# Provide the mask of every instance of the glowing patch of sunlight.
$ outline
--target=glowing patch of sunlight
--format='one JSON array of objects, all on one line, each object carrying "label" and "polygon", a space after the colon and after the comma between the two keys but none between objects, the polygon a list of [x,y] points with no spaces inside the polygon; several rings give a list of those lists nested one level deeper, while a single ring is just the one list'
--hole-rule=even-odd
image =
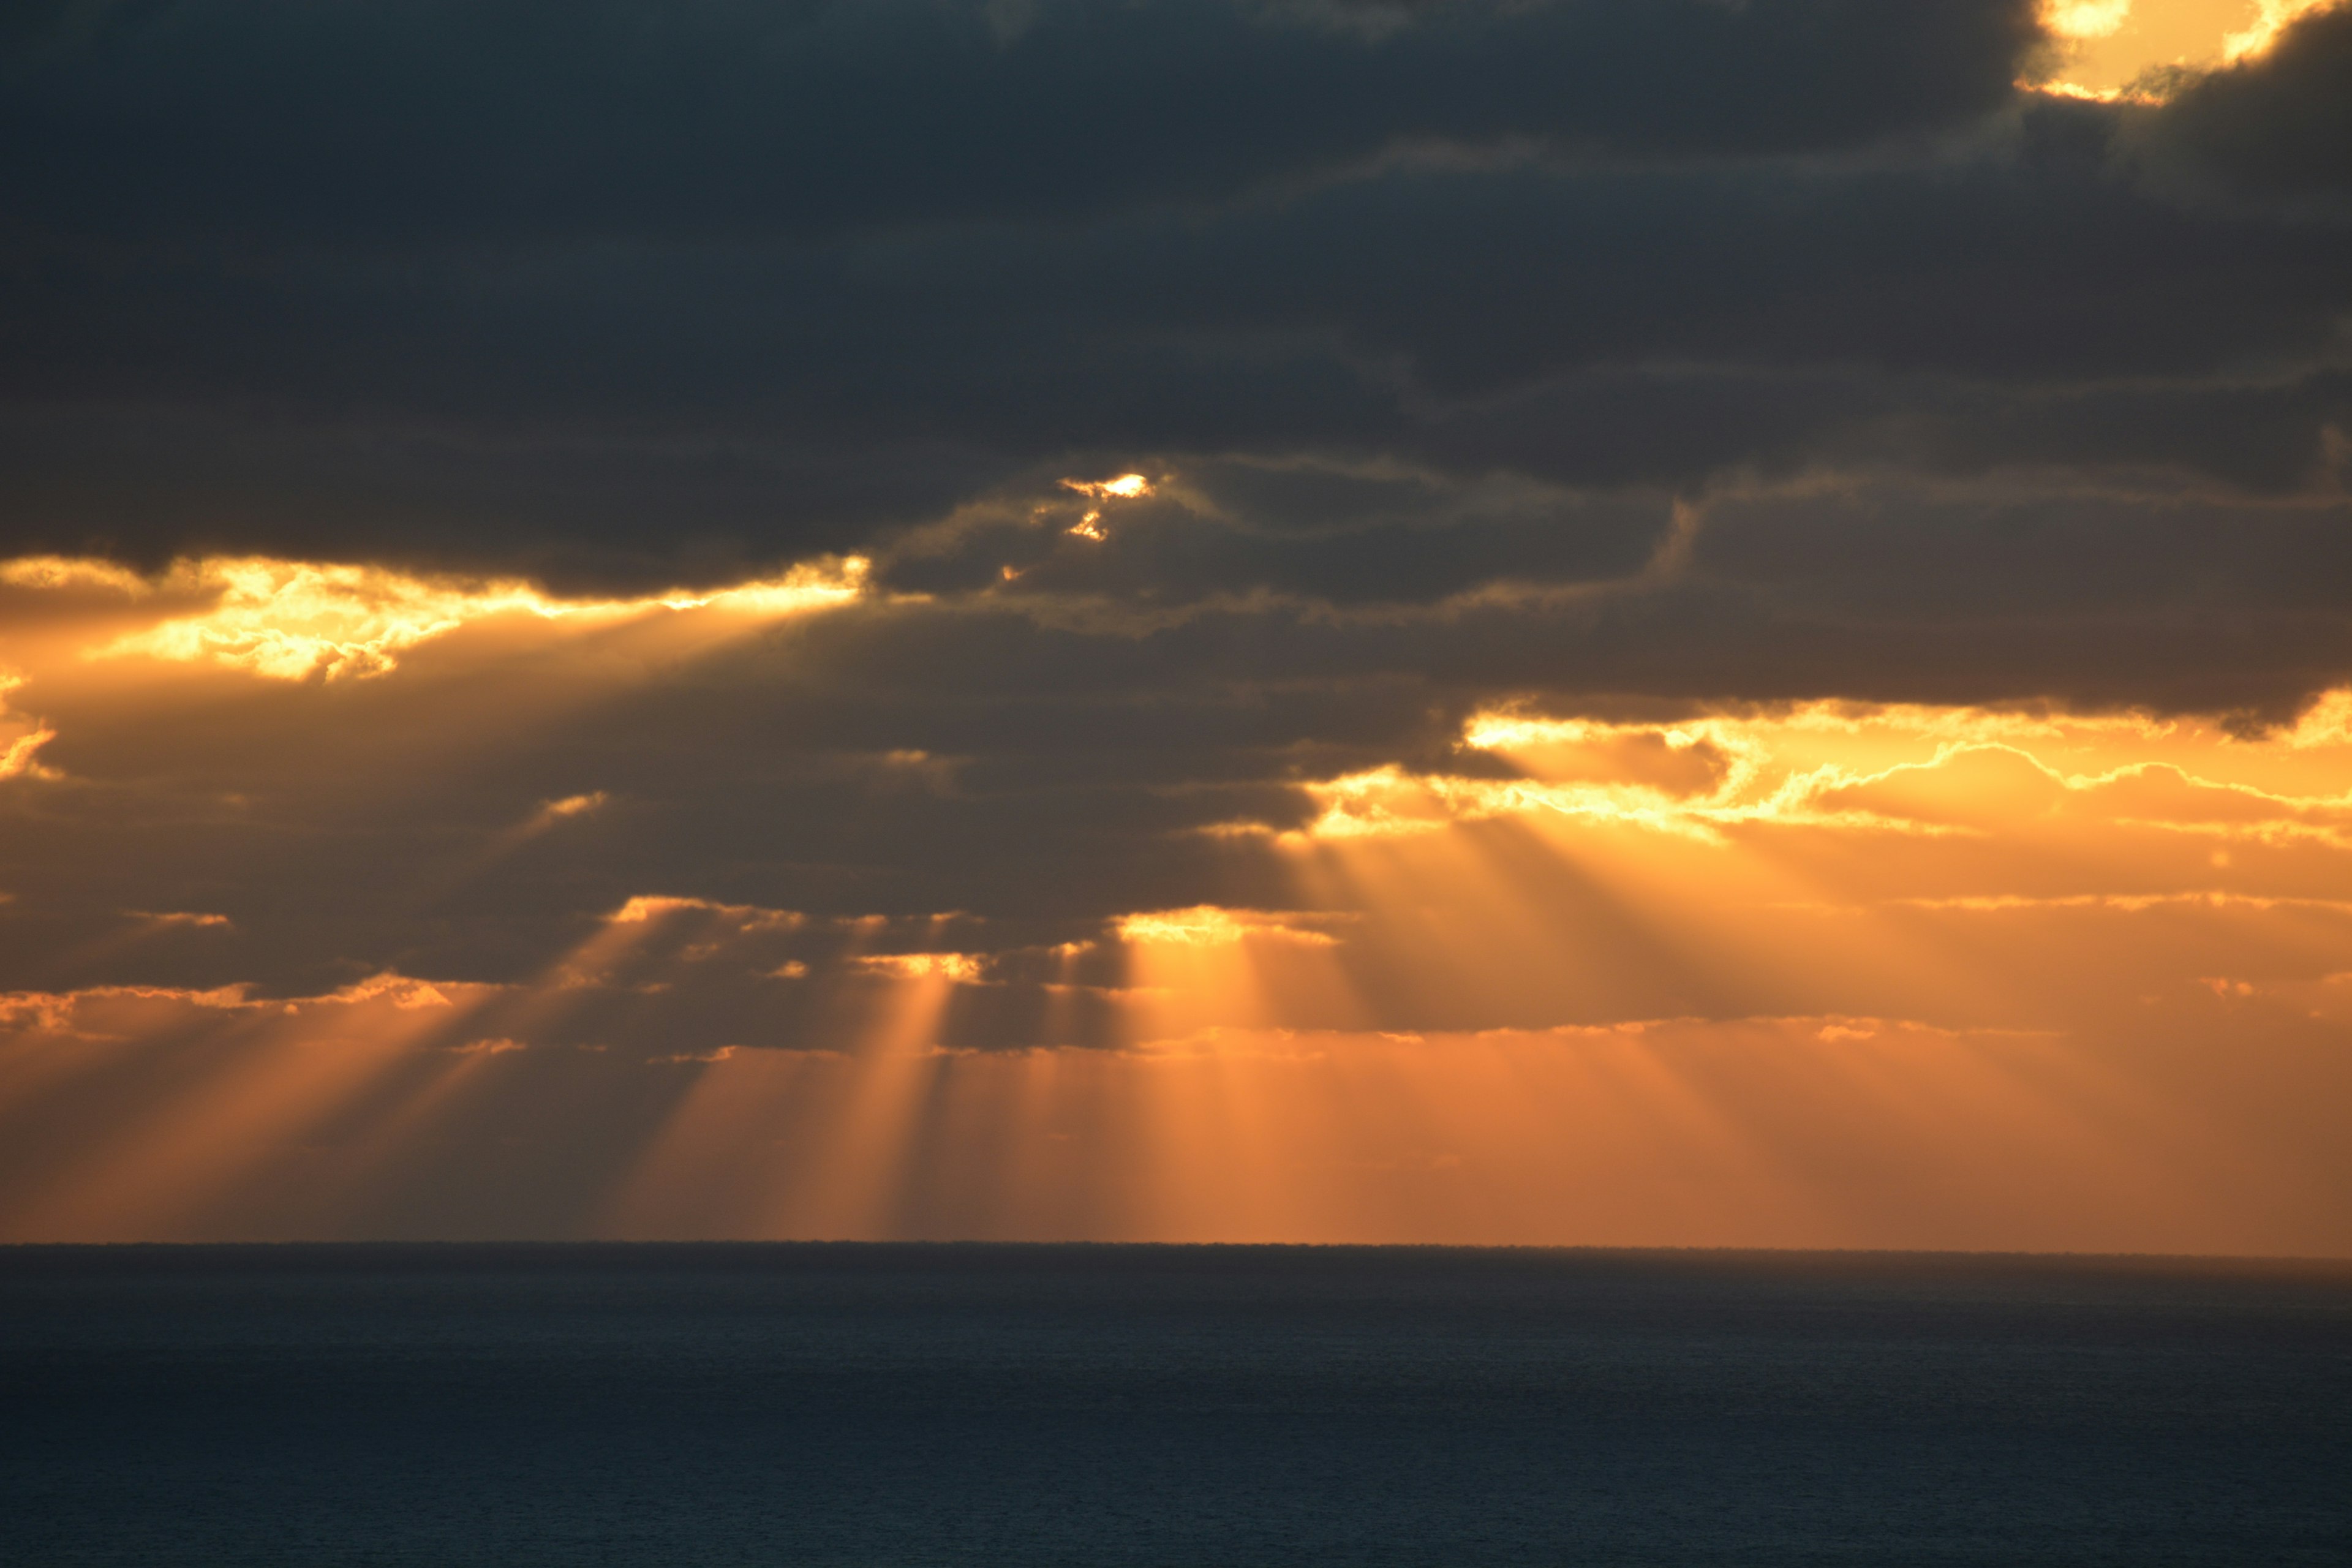
[{"label": "glowing patch of sunlight", "polygon": [[2336,0],[2258,0],[2258,14],[2252,25],[2243,30],[2227,34],[2222,42],[2222,59],[2232,64],[2267,49],[2285,28],[2301,16]]},{"label": "glowing patch of sunlight", "polygon": [[900,980],[942,979],[960,984],[981,984],[988,962],[983,956],[956,952],[914,952],[858,956],[850,961],[858,968]]},{"label": "glowing patch of sunlight", "polygon": [[[331,1004],[349,1005],[382,1000],[399,1009],[447,1008],[456,1005],[438,985],[386,971],[317,999]],[[298,1010],[298,1004],[287,1003],[284,1009],[290,1013]]]},{"label": "glowing patch of sunlight", "polygon": [[[2071,731],[2156,738],[2174,733],[2179,725],[2134,713],[2055,716],[2037,713],[1904,704],[1878,705],[1831,700],[1798,705],[1785,710],[1755,717],[1708,716],[1665,725],[1622,724],[1591,720],[1530,717],[1507,710],[1481,710],[1465,724],[1464,743],[1481,749],[1500,751],[1578,742],[1639,731],[1654,731],[1678,745],[1751,732],[1780,731],[1854,736],[1869,731],[1901,731],[1956,741],[1987,741],[2055,736]],[[2331,694],[2346,700],[2340,710],[2352,718],[2352,692]]]},{"label": "glowing patch of sunlight", "polygon": [[2021,89],[2055,96],[2106,102],[2158,103],[2201,74],[2248,58],[2269,47],[2287,24],[2325,0],[2047,0],[2041,13],[2044,29],[2056,47],[2056,80],[2019,82]]},{"label": "glowing patch of sunlight", "polygon": [[[8,711],[8,699],[13,692],[26,684],[24,677],[0,670],[0,782],[13,777],[54,778],[60,775],[39,763],[37,754],[42,747],[57,738],[57,731],[42,721]],[[13,734],[6,732],[11,727],[17,731]]]},{"label": "glowing patch of sunlight", "polygon": [[1120,917],[1111,923],[1119,939],[1127,942],[1202,947],[1231,946],[1254,936],[1313,946],[1334,946],[1335,940],[1328,934],[1294,923],[1299,917],[1265,911],[1203,905],[1189,909],[1135,913]]},{"label": "glowing patch of sunlight", "polygon": [[42,778],[56,777],[55,772],[39,763],[37,754],[43,746],[58,737],[55,730],[43,725],[11,738],[0,751],[0,780],[21,776]]},{"label": "glowing patch of sunlight", "polygon": [[1892,905],[1926,910],[1998,913],[2031,910],[2112,910],[2133,914],[2165,908],[2272,910],[2280,909],[2352,912],[2352,900],[2344,900],[2249,894],[2206,889],[2148,894],[2078,894],[2050,896],[2003,894],[1900,898],[1885,900]]},{"label": "glowing patch of sunlight", "polygon": [[2112,103],[2126,103],[2153,107],[2165,101],[2165,93],[2129,87],[2092,87],[2067,80],[2054,80],[2032,85],[2032,89],[2046,95],[2089,102]]},{"label": "glowing patch of sunlight", "polygon": [[229,917],[217,913],[188,911],[152,911],[133,910],[122,911],[127,917],[156,928],[173,928],[235,930],[234,922]]},{"label": "glowing patch of sunlight", "polygon": [[719,902],[698,898],[659,895],[635,895],[606,918],[609,924],[647,923],[689,910],[711,913],[738,922],[746,931],[759,930],[794,929],[805,922],[807,916],[798,911],[766,908],[761,906]]},{"label": "glowing patch of sunlight", "polygon": [[1736,819],[1739,812],[1688,805],[1647,784],[1549,784],[1535,780],[1495,780],[1440,774],[1414,776],[1391,764],[1304,786],[1323,808],[1314,822],[1286,839],[1330,839],[1410,835],[1434,831],[1459,822],[1546,811],[1595,821],[1612,821],[1704,838],[1713,838],[1713,821]]},{"label": "glowing patch of sunlight", "polygon": [[646,1058],[648,1065],[708,1065],[731,1060],[738,1055],[740,1047],[734,1045],[724,1045],[713,1049],[696,1052],[679,1052]]},{"label": "glowing patch of sunlight", "polygon": [[16,558],[0,563],[0,584],[42,591],[62,591],[79,588],[98,588],[127,596],[142,595],[150,585],[136,574],[107,561],[44,555]]},{"label": "glowing patch of sunlight", "polygon": [[2352,745],[2352,689],[2326,692],[2302,715],[2296,725],[2283,737],[2291,747],[2301,749],[2335,745]]},{"label": "glowing patch of sunlight", "polygon": [[1136,473],[1128,473],[1108,480],[1097,481],[1084,481],[1073,479],[1065,479],[1059,481],[1063,488],[1097,499],[1134,499],[1152,493],[1152,485],[1145,476]]},{"label": "glowing patch of sunlight", "polygon": [[43,590],[101,587],[132,601],[194,599],[207,605],[84,651],[90,659],[141,655],[181,663],[208,660],[278,679],[366,678],[395,669],[403,652],[471,623],[499,616],[610,624],[658,614],[707,611],[768,618],[847,605],[866,592],[869,562],[853,556],[803,564],[779,578],[703,594],[676,592],[634,599],[570,600],[552,597],[522,580],[421,576],[380,566],[319,563],[257,557],[210,557],[179,561],[152,582],[104,563],[37,556],[0,563],[0,581]]},{"label": "glowing patch of sunlight", "polygon": [[[2268,741],[2242,742],[2209,724],[2131,714],[2079,716],[1823,702],[1761,715],[1708,715],[1663,724],[1546,718],[1505,710],[1476,712],[1465,724],[1462,745],[1509,760],[1521,776],[1497,778],[1436,772],[1414,774],[1393,763],[1304,785],[1321,810],[1307,827],[1281,837],[1291,842],[1424,834],[1468,820],[1544,814],[1718,841],[1723,829],[1741,824],[1852,827],[1925,836],[1979,834],[2051,808],[2092,813],[2108,821],[2281,843],[2300,838],[2352,843],[2352,783],[2315,756],[2292,778],[2294,757],[2352,744],[2352,690],[2326,693],[2294,727]],[[2016,800],[1986,793],[2000,780]]]},{"label": "glowing patch of sunlight", "polygon": [[530,821],[534,825],[543,826],[563,820],[592,814],[607,805],[610,797],[602,790],[547,801],[541,805]]},{"label": "glowing patch of sunlight", "polygon": [[[1061,487],[1101,502],[1138,499],[1154,493],[1151,482],[1142,474],[1129,473],[1097,482],[1066,478],[1059,481]],[[1107,541],[1108,534],[1103,521],[1104,510],[1099,505],[1086,511],[1077,522],[1066,531],[1068,535],[1094,542]],[[1007,568],[1007,581],[1018,575]]]},{"label": "glowing patch of sunlight", "polygon": [[[799,565],[781,579],[751,583],[704,595],[669,595],[651,602],[672,611],[709,608],[759,616],[787,616],[845,604],[860,596],[866,588],[871,563],[864,557],[851,556],[822,563]],[[646,601],[620,601],[614,606],[625,613],[636,613]]]},{"label": "glowing patch of sunlight", "polygon": [[2133,0],[2053,0],[2043,8],[2043,26],[2053,36],[2072,39],[2104,37],[2119,31],[2131,12]]},{"label": "glowing patch of sunlight", "polygon": [[267,1005],[248,999],[250,984],[242,983],[205,990],[144,985],[93,986],[69,992],[0,992],[0,1030],[31,1029],[65,1037],[89,1039],[119,1037],[81,1027],[83,1012],[121,1003],[152,1003],[223,1012],[247,1010]]}]

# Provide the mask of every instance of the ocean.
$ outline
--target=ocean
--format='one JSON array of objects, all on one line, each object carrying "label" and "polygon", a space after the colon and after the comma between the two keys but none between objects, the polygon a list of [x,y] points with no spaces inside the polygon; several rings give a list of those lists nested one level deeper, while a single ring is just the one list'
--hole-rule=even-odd
[{"label": "ocean", "polygon": [[0,1561],[11,1564],[652,1564],[1189,1565],[2352,1563],[2352,1264],[1984,1256],[1292,1247],[717,1244],[0,1248]]}]

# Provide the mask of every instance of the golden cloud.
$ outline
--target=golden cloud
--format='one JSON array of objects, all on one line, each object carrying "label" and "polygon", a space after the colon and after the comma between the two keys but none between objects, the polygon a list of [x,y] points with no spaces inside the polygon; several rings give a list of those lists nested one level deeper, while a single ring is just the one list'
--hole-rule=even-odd
[{"label": "golden cloud", "polygon": [[206,557],[180,560],[152,580],[102,562],[38,556],[0,563],[0,583],[46,593],[101,593],[126,607],[154,606],[154,622],[80,650],[87,659],[148,658],[178,662],[210,662],[278,679],[368,678],[393,671],[404,652],[474,623],[512,617],[588,626],[697,612],[752,618],[775,618],[846,605],[865,593],[869,563],[854,555],[805,563],[779,577],[710,592],[675,591],[632,599],[576,600],[555,597],[521,580],[415,574],[377,565],[322,563],[257,557]]},{"label": "golden cloud", "polygon": [[[1302,842],[1426,833],[1460,822],[1540,813],[1715,840],[1730,826],[1833,826],[1932,835],[2025,826],[2053,811],[2114,822],[2253,837],[2336,836],[2352,826],[2352,701],[2330,692],[2290,731],[2251,742],[2210,724],[2124,716],[2060,718],[1994,711],[1815,704],[1772,715],[1703,717],[1664,726],[1482,713],[1465,725],[1464,746],[1507,758],[1524,771],[1518,778],[1410,773],[1393,764],[1306,784],[1321,814],[1296,837]],[[2319,789],[2277,788],[2274,781],[2313,773],[2298,754],[2331,751]]]},{"label": "golden cloud", "polygon": [[963,984],[982,984],[987,964],[982,956],[960,952],[944,952],[857,955],[850,959],[853,965],[867,973],[903,981],[941,979]]},{"label": "golden cloud", "polygon": [[1313,946],[1333,946],[1335,938],[1303,922],[1315,917],[1203,905],[1187,909],[1141,912],[1119,916],[1111,925],[1118,939],[1127,943],[1185,947],[1225,947],[1259,938]]}]

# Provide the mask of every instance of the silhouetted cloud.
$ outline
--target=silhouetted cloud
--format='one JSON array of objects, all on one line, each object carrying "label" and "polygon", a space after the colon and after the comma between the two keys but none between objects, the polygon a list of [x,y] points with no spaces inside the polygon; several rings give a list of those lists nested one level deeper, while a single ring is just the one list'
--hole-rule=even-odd
[{"label": "silhouetted cloud", "polygon": [[[56,9],[18,22],[0,85],[9,288],[0,307],[0,548],[106,552],[150,564],[195,548],[527,571],[570,587],[719,580],[932,526],[974,500],[1067,471],[1216,461],[1409,466],[1472,489],[1507,474],[1586,490],[1696,492],[1749,477],[1880,464],[1959,476],[2021,465],[2152,469],[2275,493],[2325,481],[2343,414],[2347,223],[2328,192],[2346,79],[2341,11],[2305,18],[2272,54],[2194,83],[2157,110],[2021,94],[2042,40],[2023,0],[1466,5],[290,5],[188,2]],[[1397,589],[1302,548],[1282,581],[1348,599],[1517,569],[1483,521]],[[1621,566],[1628,547],[1535,542],[1527,570]]]},{"label": "silhouetted cloud", "polygon": [[1945,129],[2000,107],[2036,29],[2028,0],[1756,0],[1752,3],[1427,0],[785,0],[363,3],[320,8],[282,0],[177,0],[167,5],[31,6],[14,29],[0,166],[21,219],[89,237],[251,237],[404,250],[420,243],[748,237],[944,221],[1048,220],[1160,202],[1210,202],[1412,150],[1471,155],[1521,140],[1636,158],[1817,153]]}]

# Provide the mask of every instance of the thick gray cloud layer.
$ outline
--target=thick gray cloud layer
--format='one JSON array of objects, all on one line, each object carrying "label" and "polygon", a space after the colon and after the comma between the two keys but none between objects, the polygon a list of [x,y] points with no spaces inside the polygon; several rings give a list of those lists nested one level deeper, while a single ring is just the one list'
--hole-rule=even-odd
[{"label": "thick gray cloud layer", "polygon": [[296,0],[184,0],[135,6],[61,6],[20,23],[5,131],[7,173],[26,216],[77,232],[143,239],[161,234],[260,236],[398,247],[450,240],[738,237],[919,222],[1054,218],[1170,200],[1219,202],[1258,184],[1301,180],[1417,143],[1481,147],[1525,138],[1642,157],[1824,152],[1952,126],[2000,106],[2034,26],[2025,0],[1824,0],[1370,4],[1233,0],[1007,0],[979,5],[925,0],[712,0],[304,5]]},{"label": "thick gray cloud layer", "polygon": [[2272,491],[2309,482],[2344,407],[2340,328],[2351,261],[2340,153],[2347,18],[2308,19],[2278,51],[2151,110],[2021,98],[2011,84],[2044,47],[2024,0],[1349,5],[1080,4],[303,5],[191,0],[19,14],[0,79],[0,164],[10,286],[0,307],[0,545],[108,549],[144,560],[209,547],[521,565],[565,578],[661,580],[870,541],[1044,465],[1221,455],[1395,457],[1453,473],[1521,472],[1583,487],[1699,488],[1730,474],[1873,458],[1970,472],[2016,462],[2168,467]]}]

